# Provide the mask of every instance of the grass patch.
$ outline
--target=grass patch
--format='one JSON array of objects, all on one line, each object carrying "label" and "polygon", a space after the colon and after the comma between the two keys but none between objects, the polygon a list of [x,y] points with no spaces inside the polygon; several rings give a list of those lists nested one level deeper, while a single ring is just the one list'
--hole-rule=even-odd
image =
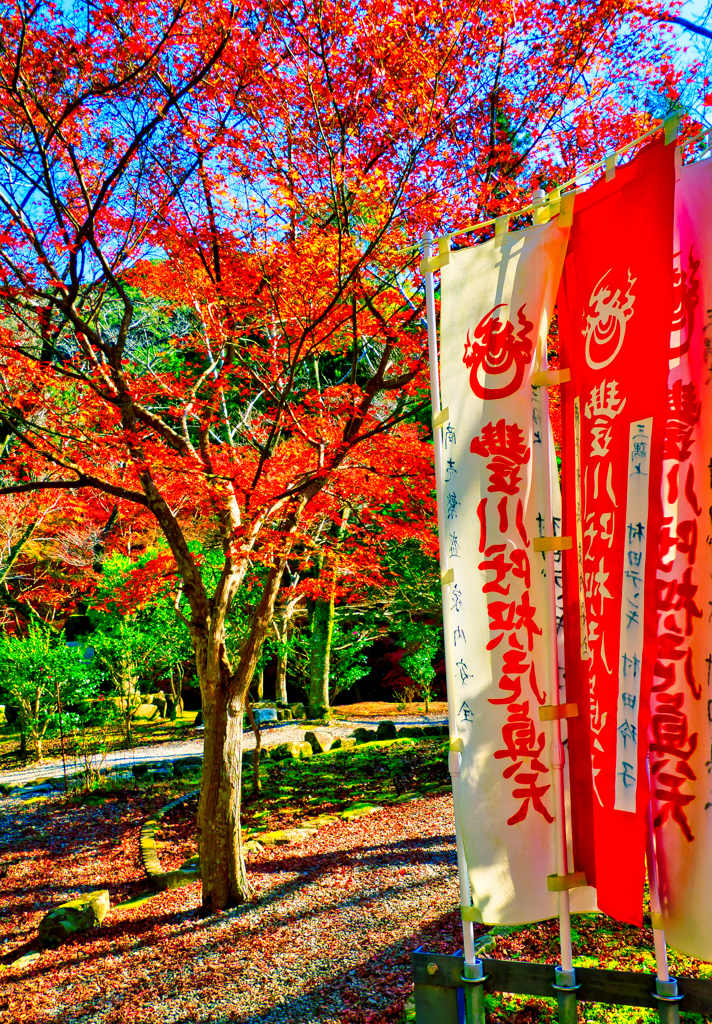
[{"label": "grass patch", "polygon": [[406,799],[419,793],[448,785],[447,742],[440,738],[418,740],[410,738],[364,744],[350,750],[336,750],[304,760],[265,761],[260,764],[261,794],[251,792],[251,774],[247,773],[243,803],[243,824],[247,829],[260,830],[271,826],[272,819],[297,821],[304,814],[313,815],[316,805],[325,813],[338,812],[357,803],[381,804],[393,802],[402,797]]}]

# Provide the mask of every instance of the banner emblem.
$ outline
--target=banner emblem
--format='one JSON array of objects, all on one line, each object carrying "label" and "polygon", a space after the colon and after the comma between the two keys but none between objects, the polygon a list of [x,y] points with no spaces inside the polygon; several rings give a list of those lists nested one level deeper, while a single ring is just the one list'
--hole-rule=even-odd
[{"label": "banner emblem", "polygon": [[688,273],[681,269],[681,252],[674,253],[673,286],[673,304],[674,304],[670,353],[670,359],[678,358],[688,352],[695,323],[695,310],[699,302],[699,291],[700,283],[698,273],[701,260],[696,260],[691,246],[688,258]]},{"label": "banner emblem", "polygon": [[633,313],[634,299],[631,288],[636,282],[628,270],[628,290],[622,298],[622,289],[603,284],[611,271],[610,267],[603,275],[591,293],[588,306],[584,311],[585,321],[585,348],[586,360],[590,368],[595,370],[604,368],[612,363],[620,351],[625,337],[626,326]]},{"label": "banner emblem", "polygon": [[[498,317],[493,316],[500,309],[507,309],[507,303],[501,303],[493,308],[482,318],[473,332],[468,331],[463,358],[464,363],[470,370],[470,385],[476,397],[488,400],[503,398],[516,393],[522,384],[525,370],[531,361],[532,347],[531,333],[533,326],[524,313],[525,305],[521,306],[518,312],[519,332],[515,334],[515,326],[502,314]],[[487,376],[505,377],[509,379],[500,381],[500,387],[489,387],[486,383]]]}]

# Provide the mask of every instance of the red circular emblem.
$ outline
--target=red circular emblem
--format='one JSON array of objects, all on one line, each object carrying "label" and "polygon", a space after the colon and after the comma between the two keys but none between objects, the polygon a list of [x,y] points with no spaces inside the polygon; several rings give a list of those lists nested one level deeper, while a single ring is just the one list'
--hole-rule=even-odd
[{"label": "red circular emblem", "polygon": [[[525,370],[531,361],[532,347],[531,332],[533,325],[524,314],[525,304],[521,306],[518,313],[519,332],[515,332],[515,326],[502,314],[495,316],[498,310],[507,308],[505,303],[496,306],[484,316],[474,330],[468,332],[463,359],[464,364],[470,369],[470,387],[477,397],[488,400],[504,398],[516,392],[522,384]],[[497,378],[495,386],[491,386],[487,378]]]}]

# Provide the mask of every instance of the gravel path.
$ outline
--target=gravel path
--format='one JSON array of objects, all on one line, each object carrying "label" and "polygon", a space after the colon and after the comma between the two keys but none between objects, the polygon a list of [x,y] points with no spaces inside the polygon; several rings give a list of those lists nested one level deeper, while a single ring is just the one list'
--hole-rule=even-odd
[{"label": "gravel path", "polygon": [[[190,755],[203,754],[203,735],[197,730],[196,738],[184,741],[109,752],[103,760],[98,756],[93,758],[93,766],[97,768],[124,767],[128,770],[134,764],[148,761],[155,762],[174,759]],[[22,768],[0,773],[0,784],[15,786],[27,784],[41,779],[60,778],[64,770],[61,759],[48,759],[40,765],[32,764]],[[262,727],[262,746],[269,747],[285,742],[303,742],[305,732],[318,726],[287,722]],[[381,719],[359,719],[351,722],[342,720],[325,728],[331,735],[343,737],[349,735],[358,727],[375,730]],[[424,716],[402,715],[395,720],[398,725],[435,724],[446,724],[446,719],[432,715]],[[68,775],[78,774],[84,770],[83,762],[67,761]],[[255,745],[255,735],[250,731],[244,735],[244,749],[253,749]]]}]

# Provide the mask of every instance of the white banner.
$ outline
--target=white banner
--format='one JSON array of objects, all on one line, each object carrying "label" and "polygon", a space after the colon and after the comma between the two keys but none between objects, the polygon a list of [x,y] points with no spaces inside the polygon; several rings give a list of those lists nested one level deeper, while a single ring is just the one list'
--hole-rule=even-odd
[{"label": "white banner", "polygon": [[[547,875],[555,873],[553,784],[549,766],[550,726],[539,721],[539,707],[552,702],[552,656],[547,625],[548,595],[544,556],[533,552],[532,541],[545,533],[541,473],[544,457],[554,458],[550,438],[542,435],[539,392],[530,381],[540,365],[569,233],[555,221],[507,236],[501,249],[492,242],[450,254],[450,263],[442,269],[441,357],[442,403],[451,416],[443,431],[445,543],[455,582],[446,590],[446,653],[459,734],[463,739],[460,815],[475,908],[487,924],[520,924],[557,916],[557,896],[547,889]],[[573,910],[595,910],[595,892],[588,888],[571,891]]]},{"label": "white banner", "polygon": [[654,674],[649,735],[651,786],[660,878],[660,892],[666,940],[674,947],[701,960],[712,961],[712,725],[712,630],[711,582],[712,578],[712,158],[683,168],[676,195],[675,264],[676,310],[673,323],[663,475],[663,521],[657,582],[658,632],[658,658]]}]

